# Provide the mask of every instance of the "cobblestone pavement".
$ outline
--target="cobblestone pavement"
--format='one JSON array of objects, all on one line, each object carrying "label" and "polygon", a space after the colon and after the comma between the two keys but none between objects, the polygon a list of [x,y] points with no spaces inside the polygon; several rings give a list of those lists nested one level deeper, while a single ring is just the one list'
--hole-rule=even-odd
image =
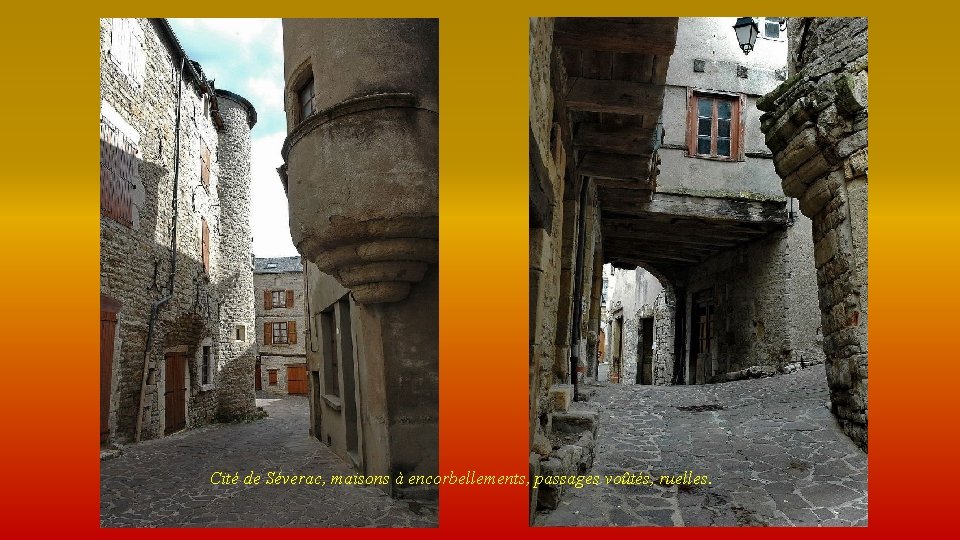
[{"label": "cobblestone pavement", "polygon": [[588,474],[600,475],[647,471],[656,482],[661,474],[677,475],[692,469],[694,475],[709,475],[710,485],[671,486],[603,485],[566,490],[558,510],[538,516],[537,525],[555,526],[576,525],[588,526],[647,525],[726,526],[826,526],[867,525],[867,456],[842,433],[829,411],[824,366],[816,366],[794,373],[768,378],[699,386],[599,386],[590,400],[601,404],[601,416],[594,467]]},{"label": "cobblestone pavement", "polygon": [[[333,475],[351,475],[356,473],[325,446],[308,434],[309,410],[305,396],[285,396],[280,399],[257,399],[270,416],[264,419],[244,424],[215,424],[126,447],[121,456],[101,462],[101,526],[172,527],[435,527],[437,522],[436,503],[426,504],[392,499],[377,487],[340,485],[244,486],[242,477],[252,470],[265,476],[268,471],[281,471],[286,474]],[[211,485],[210,476],[216,471],[240,474],[240,485]]]}]

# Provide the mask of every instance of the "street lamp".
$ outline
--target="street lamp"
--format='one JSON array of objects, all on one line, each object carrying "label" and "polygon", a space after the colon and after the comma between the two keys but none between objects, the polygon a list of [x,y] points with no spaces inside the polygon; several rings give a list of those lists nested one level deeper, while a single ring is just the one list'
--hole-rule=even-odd
[{"label": "street lamp", "polygon": [[736,33],[739,44],[745,55],[747,55],[753,50],[759,31],[758,25],[752,17],[739,17],[733,27]]}]

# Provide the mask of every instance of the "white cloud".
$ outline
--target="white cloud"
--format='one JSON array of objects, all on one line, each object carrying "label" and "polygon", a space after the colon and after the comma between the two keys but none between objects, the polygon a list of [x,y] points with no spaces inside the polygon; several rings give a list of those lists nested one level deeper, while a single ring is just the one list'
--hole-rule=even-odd
[{"label": "white cloud", "polygon": [[282,132],[268,135],[256,137],[252,142],[251,171],[252,180],[251,193],[252,204],[251,223],[253,234],[253,252],[257,257],[288,256],[298,255],[290,237],[287,199],[276,169],[282,162],[280,151],[285,136]]},{"label": "white cloud", "polygon": [[259,110],[271,109],[275,111],[283,112],[283,81],[282,76],[276,77],[260,76],[247,79],[246,84],[247,95]]},{"label": "white cloud", "polygon": [[207,34],[211,39],[232,40],[245,45],[258,42],[273,42],[281,27],[278,19],[230,18],[222,19],[175,19],[184,28],[199,33]]}]

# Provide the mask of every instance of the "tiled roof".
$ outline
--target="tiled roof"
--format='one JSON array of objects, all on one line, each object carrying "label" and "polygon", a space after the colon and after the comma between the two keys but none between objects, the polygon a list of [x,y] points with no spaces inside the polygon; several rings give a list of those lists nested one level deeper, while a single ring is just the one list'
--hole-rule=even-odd
[{"label": "tiled roof", "polygon": [[298,272],[303,272],[303,265],[299,256],[293,257],[265,258],[254,258],[254,273],[275,273]]}]

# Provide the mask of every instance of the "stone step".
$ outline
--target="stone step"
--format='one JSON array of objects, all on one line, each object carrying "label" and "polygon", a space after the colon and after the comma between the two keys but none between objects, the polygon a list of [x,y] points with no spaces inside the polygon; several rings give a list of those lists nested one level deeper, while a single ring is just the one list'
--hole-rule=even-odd
[{"label": "stone step", "polygon": [[588,432],[595,437],[597,432],[599,421],[599,407],[595,404],[587,402],[573,402],[567,411],[563,412],[554,412],[551,416],[551,426],[554,432],[569,434],[578,434],[584,432]]}]

